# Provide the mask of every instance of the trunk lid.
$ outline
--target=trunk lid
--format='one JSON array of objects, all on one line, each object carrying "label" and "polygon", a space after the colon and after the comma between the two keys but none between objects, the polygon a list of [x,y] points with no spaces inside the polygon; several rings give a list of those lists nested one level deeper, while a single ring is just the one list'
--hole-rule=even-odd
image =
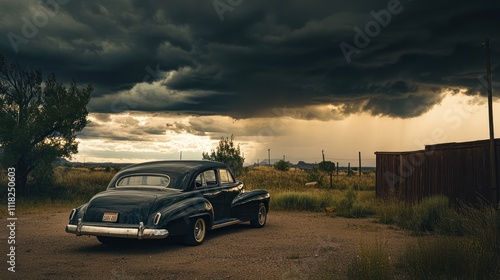
[{"label": "trunk lid", "polygon": [[146,223],[152,207],[159,196],[165,195],[165,191],[142,189],[114,189],[102,192],[94,196],[89,203],[84,218],[84,222],[103,222],[103,217],[105,213],[118,213],[116,224],[132,224],[136,225],[142,222]]}]

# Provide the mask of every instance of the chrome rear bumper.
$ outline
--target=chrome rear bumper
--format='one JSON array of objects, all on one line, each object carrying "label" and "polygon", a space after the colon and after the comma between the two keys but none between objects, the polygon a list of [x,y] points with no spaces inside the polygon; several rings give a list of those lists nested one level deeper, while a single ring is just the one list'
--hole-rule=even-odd
[{"label": "chrome rear bumper", "polygon": [[142,221],[137,227],[112,227],[106,226],[86,225],[82,223],[80,218],[77,225],[68,224],[66,227],[66,232],[76,234],[77,236],[86,235],[100,236],[117,237],[126,238],[149,239],[159,239],[166,238],[169,234],[168,230],[164,229],[145,229]]}]

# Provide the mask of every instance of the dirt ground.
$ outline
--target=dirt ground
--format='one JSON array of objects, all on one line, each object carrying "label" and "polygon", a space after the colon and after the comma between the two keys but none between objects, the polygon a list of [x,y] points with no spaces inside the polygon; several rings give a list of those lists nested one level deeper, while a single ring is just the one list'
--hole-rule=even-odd
[{"label": "dirt ground", "polygon": [[[211,231],[201,246],[191,247],[182,245],[179,239],[169,237],[163,240],[134,241],[120,247],[101,245],[95,237],[83,236],[79,237],[65,233],[69,209],[68,213],[60,211],[21,215],[16,222],[16,273],[8,271],[7,257],[9,246],[7,242],[9,231],[4,228],[1,233],[0,240],[3,261],[1,266],[4,271],[0,273],[0,279],[117,279],[127,280],[138,279],[346,279],[348,265],[355,258],[360,246],[378,242],[386,245],[393,256],[399,255],[406,241],[412,238],[406,232],[375,223],[372,219],[348,219],[337,217],[331,217],[324,213],[286,212],[269,212],[267,225],[261,229],[254,229],[247,223],[232,226]],[[8,224],[4,216],[3,221]]]}]

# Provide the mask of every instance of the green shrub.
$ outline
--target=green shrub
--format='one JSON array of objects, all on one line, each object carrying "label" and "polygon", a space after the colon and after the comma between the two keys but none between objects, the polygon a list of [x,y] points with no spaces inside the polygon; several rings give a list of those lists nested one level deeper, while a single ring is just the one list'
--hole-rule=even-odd
[{"label": "green shrub", "polygon": [[350,213],[352,218],[364,218],[369,216],[375,214],[375,211],[370,207],[363,203],[359,201],[355,201],[351,209],[351,213]]},{"label": "green shrub", "polygon": [[345,192],[344,196],[337,204],[336,211],[336,215],[349,218],[361,218],[366,217],[375,213],[371,208],[367,206],[363,203],[357,200],[357,196],[355,191],[351,188]]},{"label": "green shrub", "polygon": [[458,218],[455,211],[448,206],[448,198],[445,196],[439,195],[425,198],[419,203],[413,205],[409,205],[401,202],[393,201],[379,207],[377,209],[378,218],[379,222],[389,224],[394,224],[404,229],[412,230],[416,233],[421,232],[432,231],[451,234],[455,234],[458,230]]},{"label": "green shrub", "polygon": [[435,231],[440,229],[440,227],[444,221],[452,216],[452,210],[449,206],[449,202],[447,197],[440,195],[425,198],[419,203],[413,206],[413,218],[414,226],[413,230],[426,231]]},{"label": "green shrub", "polygon": [[378,243],[367,246],[361,247],[359,254],[350,264],[348,268],[348,279],[357,279],[361,280],[372,279],[377,280],[394,279],[394,269],[391,263],[390,257],[385,244]]},{"label": "green shrub", "polygon": [[395,200],[393,201],[384,201],[378,205],[377,205],[376,209],[377,219],[378,217],[378,222],[385,224],[394,225],[392,224],[397,224],[400,218],[402,212],[404,208],[406,208],[405,204],[399,201]]}]

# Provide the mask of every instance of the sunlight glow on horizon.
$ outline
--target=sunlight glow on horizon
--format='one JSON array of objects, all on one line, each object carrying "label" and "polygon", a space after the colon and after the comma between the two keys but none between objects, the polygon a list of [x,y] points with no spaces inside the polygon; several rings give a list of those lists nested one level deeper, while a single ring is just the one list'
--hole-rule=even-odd
[{"label": "sunlight glow on horizon", "polygon": [[[424,145],[440,143],[474,141],[488,138],[488,114],[486,98],[459,94],[445,94],[443,101],[421,116],[407,119],[373,116],[367,114],[351,115],[344,119],[327,121],[294,119],[286,116],[264,119],[234,120],[228,117],[216,116],[193,117],[189,116],[150,115],[137,113],[131,114],[127,113],[110,115],[108,121],[99,119],[92,112],[88,118],[99,124],[99,130],[93,131],[93,137],[76,139],[80,142],[78,154],[73,156],[72,161],[130,163],[167,159],[179,159],[182,150],[184,159],[201,159],[202,152],[208,152],[215,147],[221,137],[230,137],[234,130],[235,144],[239,144],[245,157],[245,164],[250,164],[267,159],[267,150],[271,149],[271,159],[280,159],[285,155],[286,159],[294,163],[300,160],[308,162],[319,162],[321,158],[321,150],[325,150],[327,160],[338,161],[343,167],[349,162],[357,166],[358,150],[362,153],[364,166],[374,166],[375,151],[408,151],[424,149]],[[164,134],[150,134],[142,135],[132,131],[134,127],[164,130]],[[209,123],[215,132],[200,133],[194,129],[202,129]],[[500,100],[494,100],[494,113],[500,114]],[[500,125],[497,120],[495,124],[495,131],[500,134]],[[97,137],[102,128],[105,132],[102,138]],[[167,124],[178,126],[175,132]],[[228,129],[217,129],[217,124]],[[117,138],[124,136],[125,140]]]}]

